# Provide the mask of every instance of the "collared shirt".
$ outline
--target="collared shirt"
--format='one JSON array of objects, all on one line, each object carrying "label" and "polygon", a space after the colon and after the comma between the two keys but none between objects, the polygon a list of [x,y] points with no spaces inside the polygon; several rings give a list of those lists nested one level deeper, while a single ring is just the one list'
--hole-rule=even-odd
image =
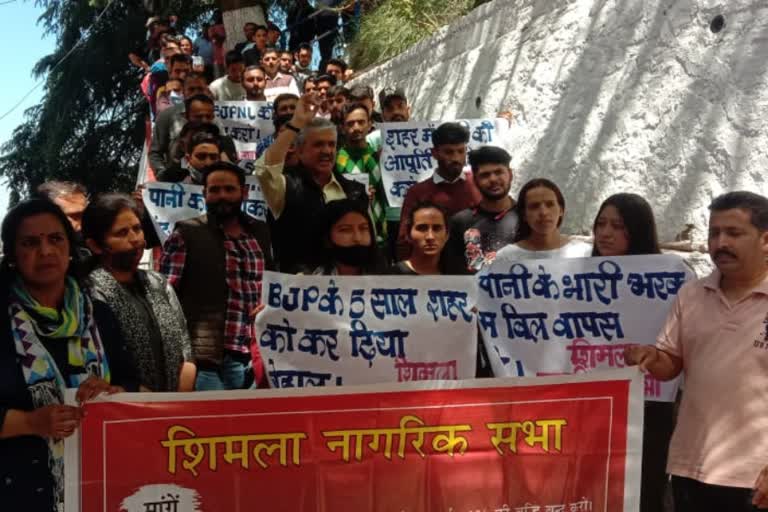
[{"label": "collared shirt", "polygon": [[[261,186],[264,197],[275,219],[279,218],[285,207],[286,179],[283,173],[284,163],[268,165],[265,162],[264,154],[255,162],[254,169],[254,173],[257,177]],[[346,194],[333,173],[331,173],[331,179],[322,189],[325,203],[346,198]]]},{"label": "collared shirt", "polygon": [[266,80],[265,95],[268,101],[274,101],[275,98],[281,94],[289,93],[300,97],[299,87],[295,79],[292,75],[278,72],[273,79],[267,76]]},{"label": "collared shirt", "polygon": [[293,83],[295,83],[295,79],[292,75],[283,73],[278,71],[275,76],[276,77],[270,78],[268,75],[266,78],[266,89],[277,87],[289,87]]},{"label": "collared shirt", "polygon": [[[256,239],[246,233],[236,238],[224,233],[224,239],[226,279],[228,290],[225,318],[224,349],[250,355],[250,346],[255,337],[254,326],[250,314],[260,301],[265,259],[260,246]],[[182,236],[178,231],[174,231],[165,243],[159,265],[160,272],[164,274],[173,287],[177,288],[183,275],[187,251]]]},{"label": "collared shirt", "polygon": [[680,291],[657,340],[658,348],[682,359],[685,380],[683,397],[676,428],[670,446],[668,468],[669,473],[720,486],[751,488],[761,470],[768,462],[768,305],[768,277],[745,297],[733,303],[726,298],[720,287],[721,274],[716,270],[710,276],[685,285]]},{"label": "collared shirt", "polygon": [[462,171],[455,179],[449,181],[443,177],[436,171],[432,174],[432,179],[435,184],[447,183],[451,184],[456,183],[460,180],[466,180],[466,173]]}]

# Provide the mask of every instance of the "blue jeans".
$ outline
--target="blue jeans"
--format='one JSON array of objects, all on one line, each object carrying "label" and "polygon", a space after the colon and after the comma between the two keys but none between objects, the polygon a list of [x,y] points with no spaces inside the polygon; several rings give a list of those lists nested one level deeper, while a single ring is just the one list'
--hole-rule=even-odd
[{"label": "blue jeans", "polygon": [[246,384],[246,377],[249,364],[234,358],[230,355],[226,354],[220,367],[216,370],[198,370],[195,385],[195,390],[202,391],[235,390],[244,388]]}]

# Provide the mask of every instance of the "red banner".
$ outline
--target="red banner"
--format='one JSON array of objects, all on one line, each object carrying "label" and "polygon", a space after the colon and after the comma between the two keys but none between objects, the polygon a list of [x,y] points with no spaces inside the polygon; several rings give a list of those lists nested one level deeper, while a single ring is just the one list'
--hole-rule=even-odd
[{"label": "red banner", "polygon": [[163,395],[139,394],[116,396],[88,405],[79,436],[67,445],[67,511],[180,512],[270,510],[301,511],[511,511],[534,512],[628,511],[638,509],[642,383],[638,373],[626,370],[589,376],[409,384],[388,386],[289,391],[219,392]]}]

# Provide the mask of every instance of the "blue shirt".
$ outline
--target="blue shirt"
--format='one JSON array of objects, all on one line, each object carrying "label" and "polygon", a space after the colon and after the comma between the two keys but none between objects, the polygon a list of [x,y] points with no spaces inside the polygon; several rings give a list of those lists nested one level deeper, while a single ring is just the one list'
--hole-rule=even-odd
[{"label": "blue shirt", "polygon": [[203,58],[204,63],[207,65],[212,65],[213,61],[214,54],[214,50],[213,43],[202,37],[198,37],[194,42],[195,54]]}]

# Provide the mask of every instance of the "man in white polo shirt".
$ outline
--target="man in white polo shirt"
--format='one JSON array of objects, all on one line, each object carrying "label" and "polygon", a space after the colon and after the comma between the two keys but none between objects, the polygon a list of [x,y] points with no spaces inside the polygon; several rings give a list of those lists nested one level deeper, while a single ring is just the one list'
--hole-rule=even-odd
[{"label": "man in white polo shirt", "polygon": [[672,476],[676,512],[751,511],[768,506],[764,496],[768,483],[761,472],[768,461],[768,300],[768,198],[749,192],[731,192],[716,198],[710,206],[709,253],[717,268],[711,275],[685,286],[679,294],[655,346],[634,346],[626,349],[626,361],[662,380],[669,380],[684,372],[685,384],[678,422],[670,445],[668,471]]}]

